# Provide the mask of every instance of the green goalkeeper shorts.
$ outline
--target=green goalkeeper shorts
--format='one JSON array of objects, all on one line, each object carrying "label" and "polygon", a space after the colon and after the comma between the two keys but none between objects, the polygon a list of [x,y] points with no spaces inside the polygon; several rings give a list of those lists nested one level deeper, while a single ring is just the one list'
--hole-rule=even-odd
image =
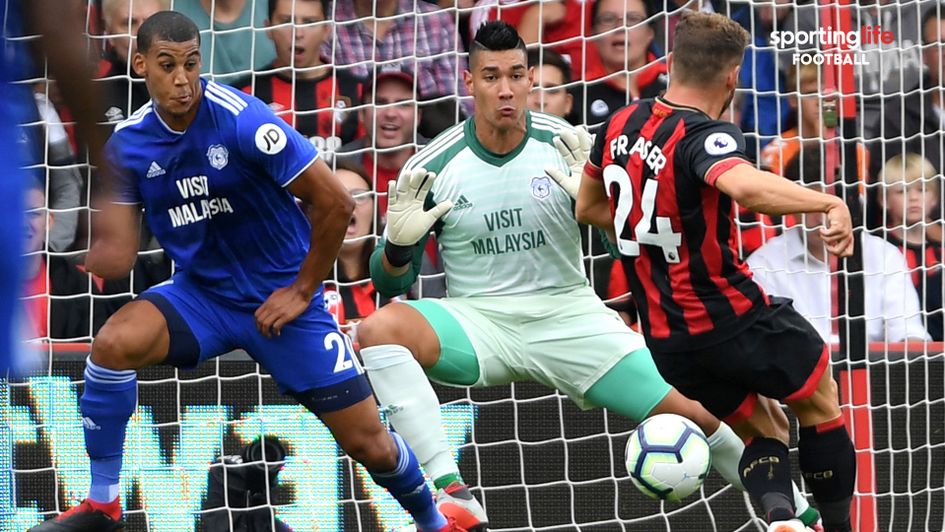
[{"label": "green goalkeeper shorts", "polygon": [[[627,327],[617,313],[606,307],[590,287],[585,287],[568,294],[556,295],[429,299],[405,302],[421,313],[437,334],[441,346],[439,362],[427,372],[432,380],[450,385],[483,386],[501,385],[517,381],[534,381],[556,389],[567,395],[582,409],[604,406],[641,420],[671,389],[657,371],[642,336]],[[616,391],[609,384],[607,396],[616,395],[612,399],[591,401],[586,396],[588,391],[613,369],[619,372],[625,388]],[[612,382],[617,375],[610,375],[606,380]]]}]

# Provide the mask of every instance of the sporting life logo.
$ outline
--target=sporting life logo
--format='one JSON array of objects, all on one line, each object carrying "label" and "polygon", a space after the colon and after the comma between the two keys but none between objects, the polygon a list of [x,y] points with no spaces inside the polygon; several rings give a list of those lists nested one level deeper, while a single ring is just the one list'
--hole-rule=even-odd
[{"label": "sporting life logo", "polygon": [[[880,26],[864,25],[857,31],[845,31],[835,30],[831,26],[807,31],[771,31],[769,42],[779,50],[800,49],[809,51],[801,52],[792,53],[792,64],[841,65],[869,65],[867,55],[860,50],[865,45],[879,47],[895,43],[895,34],[891,31],[883,30]],[[824,47],[838,50],[844,47],[847,51],[842,53],[838,51],[823,52]]]}]

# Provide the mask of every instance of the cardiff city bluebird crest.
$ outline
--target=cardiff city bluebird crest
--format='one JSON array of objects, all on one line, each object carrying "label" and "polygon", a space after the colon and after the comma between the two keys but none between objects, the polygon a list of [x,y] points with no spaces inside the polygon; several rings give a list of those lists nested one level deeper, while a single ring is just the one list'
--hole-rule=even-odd
[{"label": "cardiff city bluebird crest", "polygon": [[225,146],[217,144],[218,145],[213,145],[208,149],[207,156],[211,166],[218,170],[224,169],[228,162],[228,151]]},{"label": "cardiff city bluebird crest", "polygon": [[551,195],[551,190],[552,184],[550,178],[546,176],[539,177],[533,177],[531,181],[531,191],[533,196],[537,199],[543,200]]}]

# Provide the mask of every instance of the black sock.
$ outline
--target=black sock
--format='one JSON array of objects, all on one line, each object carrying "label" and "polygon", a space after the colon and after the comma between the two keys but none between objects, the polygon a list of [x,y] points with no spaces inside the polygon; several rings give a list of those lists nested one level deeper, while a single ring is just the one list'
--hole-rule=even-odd
[{"label": "black sock", "polygon": [[739,466],[742,481],[749,495],[762,507],[767,522],[794,519],[795,512],[790,472],[788,449],[781,441],[769,438],[755,438],[744,450]]},{"label": "black sock", "polygon": [[841,418],[837,420],[812,427],[801,427],[799,433],[799,461],[801,470],[821,513],[826,532],[847,532],[851,531],[850,516],[850,507],[855,485],[856,469],[855,450]]}]

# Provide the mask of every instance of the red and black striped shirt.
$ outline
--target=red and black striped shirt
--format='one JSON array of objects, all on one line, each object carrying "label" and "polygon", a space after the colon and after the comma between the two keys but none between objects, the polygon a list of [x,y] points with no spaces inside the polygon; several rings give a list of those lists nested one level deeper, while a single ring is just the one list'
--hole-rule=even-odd
[{"label": "red and black striped shirt", "polygon": [[281,117],[303,135],[309,138],[320,149],[333,151],[356,137],[358,125],[357,112],[350,109],[360,101],[361,86],[355,78],[345,72],[328,69],[327,73],[315,79],[293,79],[276,72],[268,72],[252,75],[233,84],[241,90],[255,96],[268,104],[275,114]]},{"label": "red and black striped shirt", "polygon": [[733,237],[737,234],[734,201],[713,186],[718,176],[735,165],[748,162],[743,135],[733,124],[712,119],[697,109],[675,105],[659,98],[638,101],[614,113],[598,133],[585,172],[605,182],[628,283],[639,312],[649,347],[657,351],[687,351],[724,341],[748,327],[768,300],[739,256]]}]

